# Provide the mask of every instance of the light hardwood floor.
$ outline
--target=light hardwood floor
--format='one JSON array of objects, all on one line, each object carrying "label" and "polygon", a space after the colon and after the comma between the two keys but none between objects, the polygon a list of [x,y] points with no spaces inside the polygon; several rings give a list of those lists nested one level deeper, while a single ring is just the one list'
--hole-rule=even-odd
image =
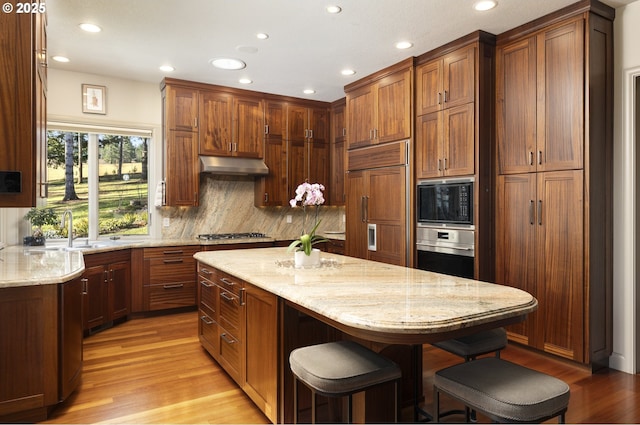
[{"label": "light hardwood floor", "polygon": [[[86,338],[84,342],[84,367],[82,384],[69,399],[56,408],[45,423],[255,423],[270,423],[208,354],[200,346],[197,336],[197,312],[184,313],[131,320]],[[571,397],[566,423],[640,423],[640,376],[610,370],[592,374],[582,367],[521,348],[512,344],[503,353],[503,358],[557,376],[571,385]],[[427,409],[431,404],[432,375],[435,370],[460,361],[456,357],[425,344],[424,349],[424,384]],[[444,408],[457,407],[444,399]],[[462,417],[450,416],[447,421],[460,421]],[[487,422],[481,416],[479,422]],[[407,418],[410,412],[404,412]]]}]

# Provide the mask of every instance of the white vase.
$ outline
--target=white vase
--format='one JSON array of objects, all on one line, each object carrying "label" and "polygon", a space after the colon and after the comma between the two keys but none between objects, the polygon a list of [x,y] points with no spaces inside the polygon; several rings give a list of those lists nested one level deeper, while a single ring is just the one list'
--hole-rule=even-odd
[{"label": "white vase", "polygon": [[305,268],[320,267],[320,250],[315,248],[311,251],[310,255],[306,255],[304,251],[298,251],[294,252],[295,266],[297,268]]}]

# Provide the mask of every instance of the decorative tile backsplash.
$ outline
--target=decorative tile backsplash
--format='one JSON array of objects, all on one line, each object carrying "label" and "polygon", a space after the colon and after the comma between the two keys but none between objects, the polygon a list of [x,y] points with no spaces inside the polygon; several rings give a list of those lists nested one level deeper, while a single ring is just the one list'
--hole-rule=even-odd
[{"label": "decorative tile backsplash", "polygon": [[[201,174],[200,193],[200,206],[188,208],[174,207],[163,207],[158,209],[162,218],[170,218],[170,226],[162,229],[162,239],[189,239],[207,233],[261,232],[270,237],[281,239],[295,239],[300,235],[303,221],[303,208],[271,207],[259,208],[254,206],[254,178],[242,176],[222,176]],[[344,207],[321,206],[319,216],[322,221],[317,232],[330,231],[344,231],[345,227],[343,217],[345,212]],[[308,223],[312,223],[314,215],[312,210],[308,209]],[[292,223],[287,223],[287,215],[291,215]],[[295,197],[293,192],[289,198]]]}]

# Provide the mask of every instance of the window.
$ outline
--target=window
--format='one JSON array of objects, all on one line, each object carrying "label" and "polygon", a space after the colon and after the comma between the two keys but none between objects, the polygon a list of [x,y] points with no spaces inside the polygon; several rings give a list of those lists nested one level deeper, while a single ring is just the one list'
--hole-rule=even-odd
[{"label": "window", "polygon": [[[74,237],[87,237],[92,240],[100,236],[148,235],[148,153],[150,137],[121,134],[107,134],[50,130],[48,134],[47,159],[48,187],[47,207],[53,208],[60,217],[65,210],[71,210],[73,214],[73,229]],[[67,228],[56,225],[43,228],[46,238],[67,237]]]}]

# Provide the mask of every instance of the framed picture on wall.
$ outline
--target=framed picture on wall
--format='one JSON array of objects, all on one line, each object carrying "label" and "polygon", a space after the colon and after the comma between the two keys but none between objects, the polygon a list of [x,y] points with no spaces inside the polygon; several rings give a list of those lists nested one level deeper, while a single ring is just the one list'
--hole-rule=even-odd
[{"label": "framed picture on wall", "polygon": [[86,84],[82,84],[82,109],[83,113],[106,114],[106,87],[102,86]]}]

